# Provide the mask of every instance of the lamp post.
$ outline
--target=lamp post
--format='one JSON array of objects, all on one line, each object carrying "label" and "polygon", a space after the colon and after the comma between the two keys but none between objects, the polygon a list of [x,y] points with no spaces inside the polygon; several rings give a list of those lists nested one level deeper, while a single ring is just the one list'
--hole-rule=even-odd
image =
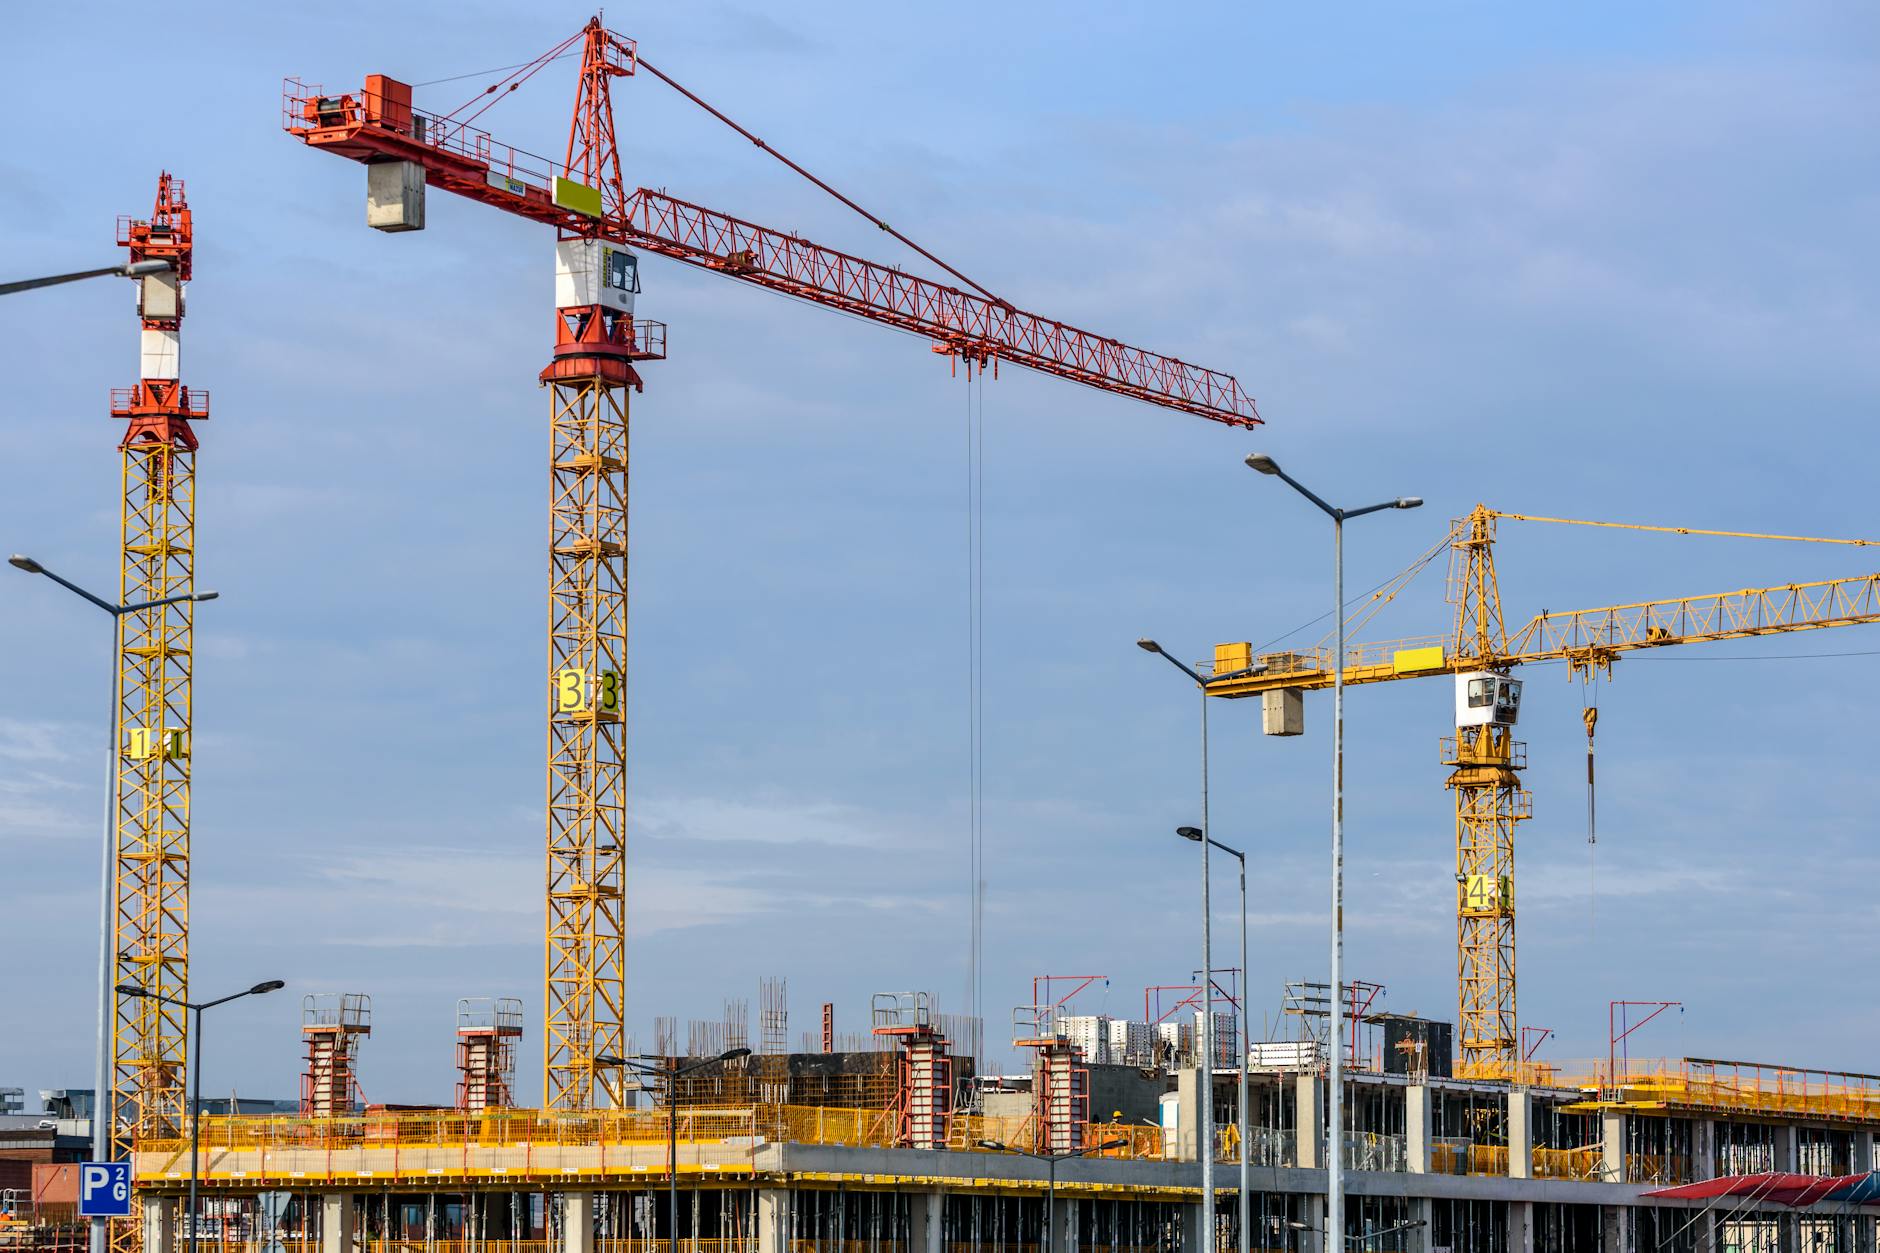
[{"label": "lamp post", "polygon": [[44,277],[0,283],[0,295],[57,285],[95,277],[116,276],[138,278],[169,271],[174,267],[164,258],[123,263],[111,266]]},{"label": "lamp post", "polygon": [[1424,503],[1419,497],[1402,497],[1354,509],[1334,507],[1286,473],[1271,456],[1255,452],[1244,460],[1252,470],[1279,478],[1332,519],[1334,531],[1334,586],[1336,629],[1334,666],[1332,848],[1330,972],[1331,1022],[1329,1058],[1328,1097],[1326,1230],[1343,1232],[1343,1171],[1342,1150],[1344,989],[1342,984],[1343,896],[1343,828],[1344,734],[1343,701],[1346,614],[1343,592],[1343,525],[1346,520],[1389,509],[1413,509]]},{"label": "lamp post", "polygon": [[[15,554],[7,558],[10,565],[28,574],[42,575],[113,616],[111,705],[107,725],[108,738],[106,807],[101,863],[98,1010],[92,1128],[94,1161],[111,1161],[112,1087],[110,1046],[113,912],[115,903],[114,876],[119,740],[120,670],[117,658],[122,638],[122,619],[130,613],[183,601],[206,601],[218,598],[218,593],[210,591],[124,604],[105,600],[61,577],[30,556]],[[89,1226],[89,1253],[106,1253],[107,1231],[105,1218],[93,1218]]]},{"label": "lamp post", "polygon": [[[1249,1191],[1250,1167],[1248,1138],[1249,1130],[1247,1052],[1244,1046],[1237,1050],[1239,1166],[1238,1195],[1238,1253],[1249,1253],[1250,1198]],[[1250,978],[1248,959],[1246,858],[1244,853],[1208,836],[1195,827],[1180,827],[1176,833],[1184,839],[1199,842],[1230,855],[1239,862],[1241,978],[1241,1030],[1245,1033],[1247,1020],[1246,989]]]},{"label": "lamp post", "polygon": [[750,1055],[750,1048],[734,1048],[714,1057],[697,1060],[682,1066],[677,1057],[660,1059],[661,1064],[655,1065],[644,1059],[632,1059],[603,1054],[594,1056],[595,1065],[621,1068],[642,1076],[660,1076],[666,1079],[667,1088],[669,1159],[669,1220],[668,1253],[678,1253],[678,1195],[676,1169],[677,1118],[676,1113],[676,1081],[678,1077]]},{"label": "lamp post", "polygon": [[1037,1153],[992,1140],[979,1140],[977,1146],[988,1151],[1011,1153],[1044,1162],[1047,1166],[1047,1202],[1044,1219],[1042,1253],[1054,1253],[1052,1242],[1055,1205],[1055,1170],[1059,1161],[1084,1157],[1090,1154],[1127,1146],[1128,1140],[1114,1140],[1066,1153]]},{"label": "lamp post", "polygon": [[[1213,1177],[1213,1137],[1212,1076],[1214,1064],[1212,998],[1211,925],[1209,861],[1204,843],[1201,856],[1202,996],[1199,1046],[1203,1064],[1199,1085],[1197,1150],[1200,1161],[1202,1200],[1202,1226],[1211,1250],[1214,1238],[1215,1200]],[[1155,640],[1145,637],[1137,641],[1138,648],[1161,657],[1196,684],[1200,697],[1200,737],[1201,825],[1199,829],[1205,839],[1209,817],[1208,742],[1208,684],[1263,672],[1263,663],[1225,674],[1205,677],[1164,650]]]},{"label": "lamp post", "polygon": [[193,1044],[186,1041],[188,1059],[191,1069],[190,1121],[191,1129],[190,1167],[186,1213],[188,1227],[186,1243],[187,1253],[197,1253],[199,1223],[197,1213],[199,1170],[201,1052],[203,1011],[247,996],[270,993],[286,986],[282,980],[269,980],[230,995],[199,1003],[163,995],[133,983],[121,983],[116,986],[117,993],[125,997],[154,999],[191,1011]]},{"label": "lamp post", "polygon": [[[1345,1236],[1346,1240],[1356,1242],[1362,1246],[1397,1232],[1428,1226],[1428,1220],[1419,1219],[1405,1222],[1374,1232],[1367,1233],[1361,1237]],[[1286,1226],[1297,1231],[1314,1231],[1323,1234],[1323,1229],[1301,1221],[1287,1221]]]}]

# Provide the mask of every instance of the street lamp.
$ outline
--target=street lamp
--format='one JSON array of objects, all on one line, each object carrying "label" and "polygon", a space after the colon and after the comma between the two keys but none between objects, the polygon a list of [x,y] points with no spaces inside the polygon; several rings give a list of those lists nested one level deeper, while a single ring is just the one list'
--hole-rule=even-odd
[{"label": "street lamp", "polygon": [[677,1057],[661,1059],[662,1064],[655,1065],[643,1059],[631,1059],[605,1054],[595,1055],[594,1065],[620,1068],[642,1076],[663,1076],[667,1082],[666,1103],[668,1107],[669,1155],[669,1219],[668,1253],[678,1253],[678,1196],[676,1166],[676,1081],[678,1077],[726,1062],[748,1057],[752,1051],[748,1048],[740,1047],[728,1050],[715,1057],[696,1060],[681,1066]]},{"label": "street lamp", "polygon": [[1334,581],[1336,632],[1334,668],[1331,929],[1330,963],[1331,1005],[1327,1149],[1328,1181],[1326,1223],[1328,1230],[1343,1231],[1342,1054],[1344,995],[1342,980],[1343,896],[1343,700],[1346,618],[1343,591],[1343,523],[1349,519],[1388,509],[1411,509],[1423,505],[1420,497],[1402,497],[1350,510],[1333,506],[1286,473],[1271,456],[1255,452],[1244,460],[1252,470],[1279,478],[1332,519],[1334,528]]},{"label": "street lamp", "polygon": [[[1238,1207],[1239,1253],[1249,1253],[1250,1202],[1249,1188],[1250,1168],[1248,1138],[1249,1132],[1247,1055],[1244,1047],[1237,1051],[1239,1166]],[[1247,1019],[1246,990],[1250,976],[1248,961],[1246,858],[1244,853],[1206,835],[1196,827],[1178,827],[1176,834],[1187,840],[1201,842],[1232,856],[1239,862],[1241,967],[1241,1030],[1245,1032]]]},{"label": "street lamp", "polygon": [[0,284],[0,295],[57,285],[95,277],[108,276],[119,276],[139,278],[169,271],[173,268],[169,260],[153,259],[123,263],[112,266],[31,279],[14,281]]},{"label": "street lamp", "polygon": [[[200,1120],[200,1085],[202,1070],[202,1014],[205,1010],[248,996],[270,993],[286,986],[282,980],[269,980],[232,994],[212,1000],[198,1003],[157,993],[135,983],[119,983],[116,992],[124,997],[153,999],[192,1011],[193,1043],[186,1039],[186,1053],[191,1070],[190,1118],[191,1132],[190,1169],[186,1214],[188,1227],[186,1247],[189,1253],[196,1253],[199,1224],[197,1209]],[[98,1113],[97,1099],[94,1099],[94,1119]]]},{"label": "street lamp", "polygon": [[[111,1124],[116,1112],[111,1108],[110,1037],[114,875],[119,739],[120,672],[118,658],[122,637],[122,619],[130,613],[183,601],[206,601],[216,599],[219,593],[209,591],[125,604],[107,601],[61,577],[28,555],[12,554],[7,563],[25,573],[44,576],[113,616],[111,708],[107,724],[108,740],[106,810],[102,850],[97,1032],[92,1127],[94,1161],[111,1161]],[[91,1219],[88,1253],[106,1253],[107,1236],[106,1219]]]},{"label": "street lamp", "polygon": [[[1212,1000],[1211,921],[1209,861],[1205,844],[1201,856],[1202,984],[1202,1006],[1199,1047],[1204,1062],[1200,1082],[1197,1139],[1197,1150],[1201,1166],[1202,1224],[1208,1240],[1214,1240],[1215,1200],[1213,1181],[1213,1136],[1212,1075],[1214,1062]],[[1262,673],[1266,668],[1263,662],[1238,670],[1206,677],[1164,650],[1157,641],[1146,637],[1138,639],[1137,647],[1161,657],[1196,684],[1200,697],[1201,817],[1200,838],[1205,839],[1209,813],[1208,752],[1208,684]]]},{"label": "street lamp", "polygon": [[1118,1139],[1064,1153],[1036,1153],[992,1140],[978,1140],[977,1146],[988,1151],[1009,1153],[1026,1157],[1047,1163],[1047,1200],[1043,1234],[1042,1253],[1053,1253],[1052,1239],[1055,1204],[1055,1173],[1058,1162],[1127,1146],[1128,1141]]},{"label": "street lamp", "polygon": [[[1428,1226],[1428,1220],[1419,1219],[1405,1222],[1388,1228],[1358,1236],[1345,1236],[1346,1240],[1363,1244],[1367,1244],[1383,1237],[1407,1230]],[[1324,1234],[1323,1229],[1305,1222],[1290,1219],[1285,1225],[1289,1228],[1298,1231],[1312,1231]]]}]

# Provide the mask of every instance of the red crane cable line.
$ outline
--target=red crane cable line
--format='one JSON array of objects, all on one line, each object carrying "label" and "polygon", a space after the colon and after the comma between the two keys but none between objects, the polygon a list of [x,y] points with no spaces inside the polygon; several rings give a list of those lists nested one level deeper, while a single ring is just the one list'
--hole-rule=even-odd
[{"label": "red crane cable line", "polygon": [[[585,33],[585,27],[530,61],[511,68],[511,72],[471,98],[443,118],[461,127],[468,125],[545,66],[563,55],[573,43],[582,38]],[[484,102],[475,111],[460,119],[455,116],[480,100]],[[509,83],[507,91],[499,91],[505,83]]]},{"label": "red crane cable line", "polygon": [[1009,303],[892,227],[884,220],[819,178],[640,56],[636,65],[650,72],[693,103],[812,184],[887,234],[1006,310],[1014,308]]}]

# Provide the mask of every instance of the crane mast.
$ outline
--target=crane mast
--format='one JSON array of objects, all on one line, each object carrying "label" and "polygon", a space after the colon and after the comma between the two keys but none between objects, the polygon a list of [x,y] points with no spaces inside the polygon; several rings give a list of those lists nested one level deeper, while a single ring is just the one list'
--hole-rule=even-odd
[{"label": "crane mast", "polygon": [[[192,276],[193,224],[183,181],[163,172],[149,219],[120,218],[117,237],[132,261],[169,260],[172,270],[138,279],[141,358],[138,384],[111,392],[111,415],[127,422],[121,444],[120,604],[185,598],[120,615],[117,654],[117,743],[114,821],[114,986],[129,982],[152,994],[142,997],[113,996],[111,1092],[100,1095],[95,1116],[108,1119],[115,1158],[127,1158],[132,1139],[176,1137],[185,1124],[185,1011],[156,997],[187,999],[193,644],[196,460],[198,441],[191,423],[208,418],[209,396],[180,382],[180,333],[184,312],[184,286]],[[136,1247],[135,1226],[113,1225],[113,1247]]]},{"label": "crane mast", "polygon": [[[550,391],[550,505],[548,661],[544,1106],[571,1109],[622,1104],[621,1070],[597,1064],[594,1058],[624,1054],[625,966],[626,729],[629,393],[644,388],[634,362],[663,355],[664,332],[633,322],[638,263],[624,246],[604,239],[596,218],[560,230],[557,245],[553,357],[539,379]],[[586,29],[579,89],[565,166],[616,206],[624,197],[609,94],[612,77],[632,73],[632,50],[592,21]]]},{"label": "crane mast", "polygon": [[[423,229],[425,189],[434,186],[556,229],[555,348],[539,380],[550,392],[550,518],[547,725],[547,890],[544,1106],[577,1110],[622,1101],[621,1072],[598,1060],[624,1049],[625,813],[629,396],[644,388],[637,363],[665,357],[666,326],[634,319],[639,253],[650,253],[926,337],[938,351],[980,367],[1006,361],[1230,426],[1248,428],[1261,422],[1254,404],[1232,377],[1020,310],[983,292],[966,292],[644,188],[628,193],[615,140],[610,83],[641,68],[636,45],[592,19],[574,36],[520,67],[451,116],[414,109],[409,85],[382,75],[369,75],[360,91],[335,95],[287,80],[283,128],[305,144],[367,165],[367,224],[388,232]],[[495,99],[578,45],[583,62],[565,156],[554,162],[501,142],[471,124]]]}]

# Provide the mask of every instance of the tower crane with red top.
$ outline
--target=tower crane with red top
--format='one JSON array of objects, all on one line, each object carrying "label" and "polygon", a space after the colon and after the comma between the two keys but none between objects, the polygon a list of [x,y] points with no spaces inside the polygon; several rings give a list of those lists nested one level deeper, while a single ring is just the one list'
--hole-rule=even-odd
[{"label": "tower crane with red top", "polygon": [[[509,73],[448,115],[415,109],[409,84],[381,75],[367,76],[362,90],[334,95],[290,79],[284,90],[284,129],[302,143],[366,165],[368,225],[387,232],[423,229],[426,188],[436,187],[553,227],[557,238],[553,353],[538,380],[551,391],[551,507],[545,1056],[544,1106],[574,1109],[621,1102],[621,1075],[599,1059],[623,1050],[628,392],[644,390],[638,364],[665,357],[666,327],[634,316],[639,253],[654,254],[916,334],[972,371],[1004,361],[1233,427],[1252,428],[1262,419],[1233,377],[1020,310],[921,248],[641,58],[636,43],[605,28],[597,16],[580,31]],[[959,286],[928,280],[643,187],[628,192],[615,136],[610,90],[613,80],[644,69],[759,147],[960,282]],[[474,122],[551,62],[578,52],[582,62],[565,155],[558,162],[502,143]]]}]

